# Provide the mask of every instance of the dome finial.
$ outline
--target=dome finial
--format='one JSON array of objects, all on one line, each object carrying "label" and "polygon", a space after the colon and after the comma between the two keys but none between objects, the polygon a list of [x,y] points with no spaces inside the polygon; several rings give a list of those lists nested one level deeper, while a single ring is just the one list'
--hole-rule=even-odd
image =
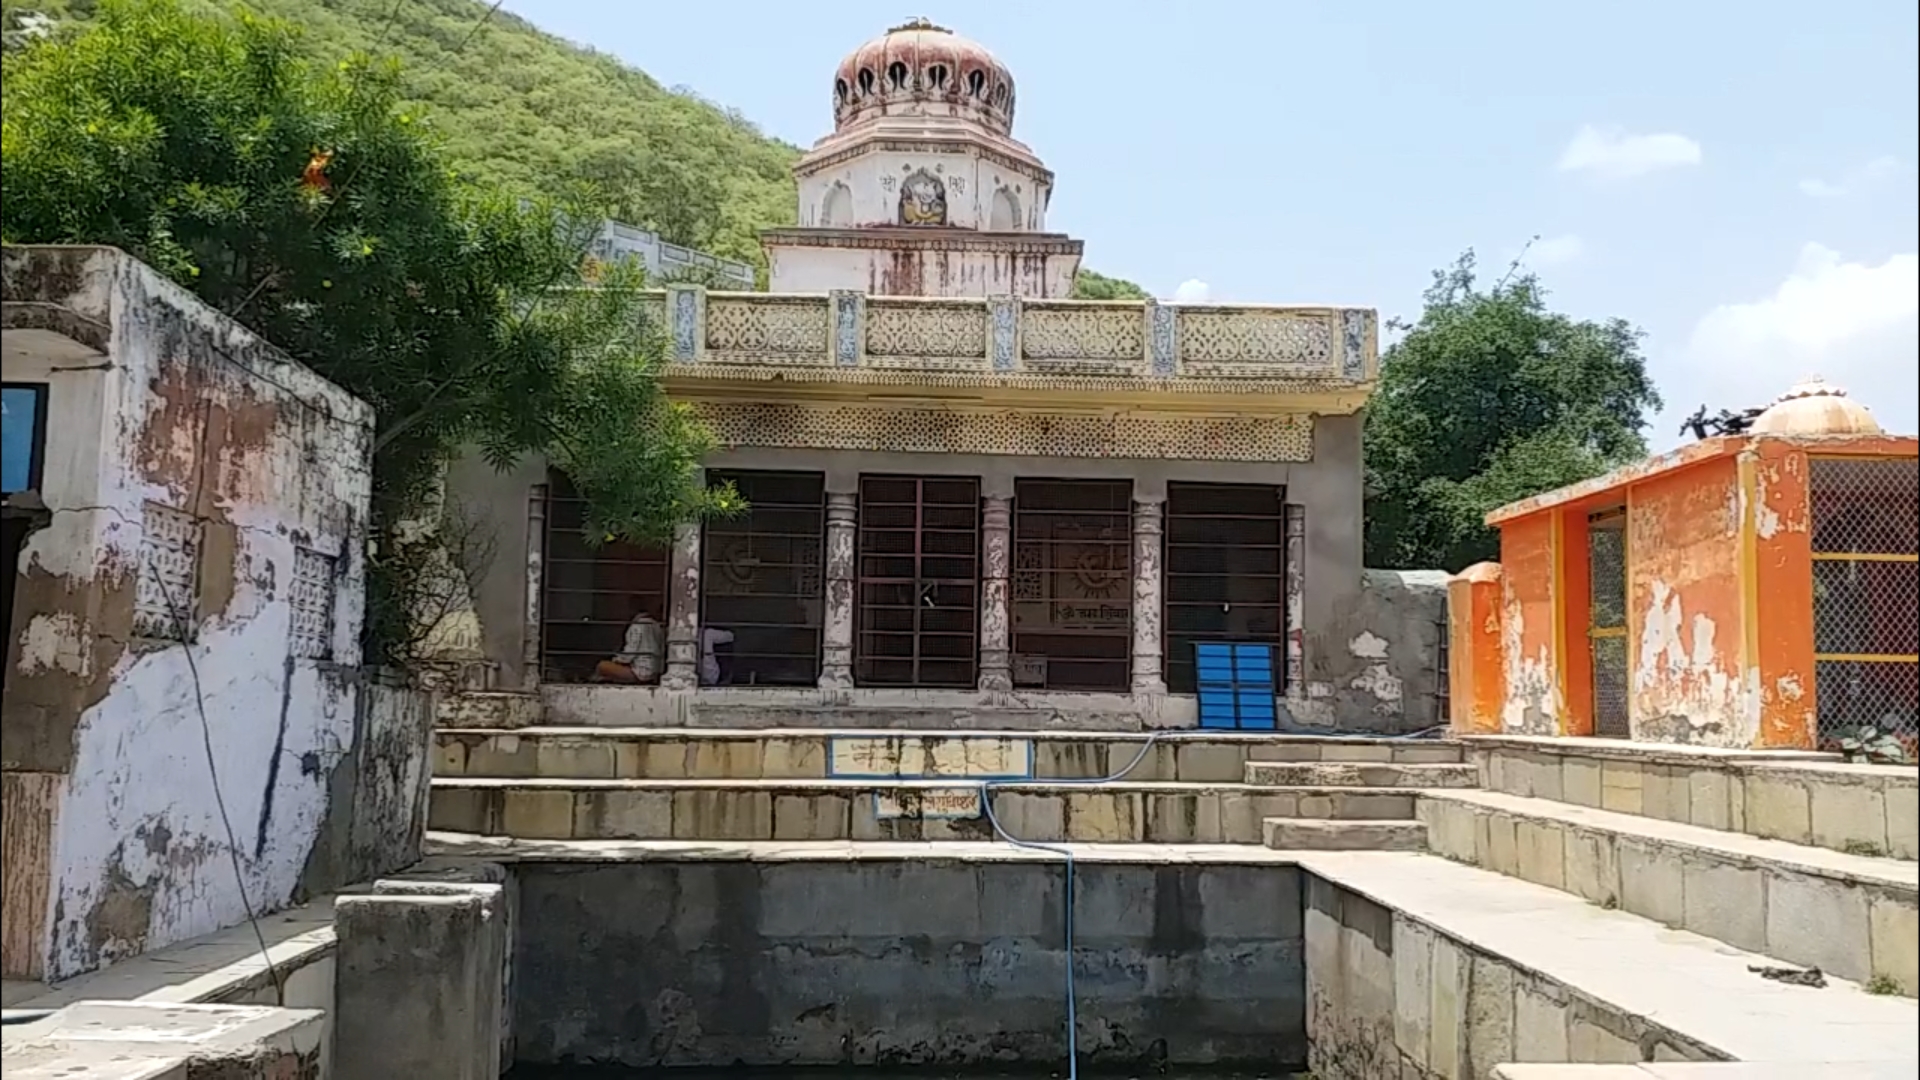
[{"label": "dome finial", "polygon": [[889,28],[888,33],[896,33],[914,31],[927,31],[939,33],[952,33],[948,28],[937,25],[925,16],[916,16],[908,19],[900,25]]}]

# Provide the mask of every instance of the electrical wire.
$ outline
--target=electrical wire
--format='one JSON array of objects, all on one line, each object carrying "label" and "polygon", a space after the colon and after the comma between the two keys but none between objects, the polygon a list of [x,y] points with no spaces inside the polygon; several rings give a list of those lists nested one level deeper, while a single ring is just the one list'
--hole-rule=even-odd
[{"label": "electrical wire", "polygon": [[[1154,746],[1164,739],[1172,741],[1216,738],[1228,733],[1224,730],[1200,728],[1150,732],[1133,759],[1117,772],[1097,778],[1018,778],[981,781],[979,787],[982,812],[997,839],[1011,846],[1056,855],[1063,860],[1063,927],[1062,946],[1065,957],[1065,1010],[1067,1065],[1066,1080],[1078,1080],[1077,1011],[1073,909],[1075,896],[1076,863],[1073,849],[1064,841],[1058,844],[1027,840],[1013,836],[999,821],[993,810],[992,792],[997,788],[1042,783],[1052,786],[1097,786],[1122,780],[1141,764]],[[1365,737],[1410,740],[1429,738],[1444,728],[1434,727],[1411,733],[1383,736],[1363,732],[1275,731],[1280,735],[1304,734],[1310,737],[1343,738]]]}]

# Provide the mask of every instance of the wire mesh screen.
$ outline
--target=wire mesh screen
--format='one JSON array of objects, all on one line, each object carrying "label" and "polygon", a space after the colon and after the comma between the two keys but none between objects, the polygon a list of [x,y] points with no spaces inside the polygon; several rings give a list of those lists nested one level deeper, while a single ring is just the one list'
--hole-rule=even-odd
[{"label": "wire mesh screen", "polygon": [[[823,586],[824,478],[820,473],[716,470],[710,473],[710,483],[733,482],[750,509],[739,517],[708,522],[702,544],[702,681],[730,685],[812,686],[818,679],[824,606]],[[718,633],[710,646],[704,631],[723,631],[733,636],[729,643]],[[706,652],[711,647],[714,662],[707,663]]]},{"label": "wire mesh screen", "polygon": [[1277,655],[1286,623],[1284,557],[1284,489],[1278,486],[1169,483],[1165,521],[1165,670],[1170,692],[1195,693],[1195,643],[1205,641],[1273,644]]},{"label": "wire mesh screen", "polygon": [[979,602],[980,495],[977,478],[862,476],[859,520],[855,679],[862,686],[971,688],[975,685]]},{"label": "wire mesh screen", "polygon": [[1920,669],[1920,461],[1912,458],[1812,458],[1809,463],[1814,599],[1818,744],[1828,750],[1865,727],[1897,737],[1912,755],[1920,738],[1920,698],[1916,698],[1916,671]]},{"label": "wire mesh screen", "polygon": [[1626,614],[1627,604],[1627,547],[1624,511],[1611,511],[1588,519],[1589,625],[1594,733],[1601,738],[1631,738]]},{"label": "wire mesh screen", "polygon": [[1058,690],[1126,691],[1130,680],[1132,597],[1131,562],[1131,481],[1018,480],[1015,489],[1011,591],[1013,668],[1016,685]]},{"label": "wire mesh screen", "polygon": [[599,662],[612,659],[623,650],[628,625],[642,612],[663,624],[667,614],[666,594],[669,557],[665,550],[617,542],[590,543],[585,531],[585,504],[564,475],[556,471],[549,474],[542,582],[541,670],[544,682],[575,683],[593,680]]}]

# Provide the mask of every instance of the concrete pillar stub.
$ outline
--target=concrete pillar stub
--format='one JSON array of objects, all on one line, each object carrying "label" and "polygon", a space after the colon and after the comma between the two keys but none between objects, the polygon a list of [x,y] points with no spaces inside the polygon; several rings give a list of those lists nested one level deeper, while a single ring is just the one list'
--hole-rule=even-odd
[{"label": "concrete pillar stub", "polygon": [[855,593],[855,549],[857,522],[857,493],[829,491],[826,497],[826,540],[824,558],[824,610],[822,632],[822,664],[817,686],[822,690],[843,691],[853,688],[852,664]]},{"label": "concrete pillar stub", "polygon": [[335,906],[336,939],[333,1070],[338,1076],[403,1076],[413,1080],[496,1080],[500,1066],[500,998],[507,945],[501,886],[479,884],[382,883],[402,891],[340,897]]},{"label": "concrete pillar stub", "polygon": [[989,495],[983,498],[982,529],[982,576],[978,689],[985,693],[1010,693],[1013,688],[1011,672],[1010,625],[1011,498],[999,495]]},{"label": "concrete pillar stub", "polygon": [[1160,498],[1136,498],[1133,503],[1132,546],[1132,570],[1133,574],[1131,684],[1135,694],[1165,694],[1167,690],[1163,673],[1162,619],[1163,599],[1163,555],[1162,540],[1164,500]]}]

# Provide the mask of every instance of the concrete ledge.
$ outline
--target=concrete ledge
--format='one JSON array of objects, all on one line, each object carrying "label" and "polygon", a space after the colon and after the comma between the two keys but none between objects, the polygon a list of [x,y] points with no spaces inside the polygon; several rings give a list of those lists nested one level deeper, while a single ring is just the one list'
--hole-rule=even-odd
[{"label": "concrete ledge", "polygon": [[8,1080],[278,1080],[321,1075],[325,1030],[323,1014],[315,1010],[240,1006],[86,1001],[68,1005],[49,1017],[8,1029],[0,1057]]},{"label": "concrete ledge", "polygon": [[542,720],[544,709],[538,694],[503,691],[465,691],[438,695],[435,704],[435,722],[437,728],[482,729],[520,729],[538,725]]},{"label": "concrete ledge", "polygon": [[[135,1001],[156,1004],[275,1004],[275,987],[251,925],[245,924],[120,961],[112,965],[53,986],[8,982],[7,1008],[56,1009],[81,1001]],[[332,965],[336,944],[332,923],[332,899],[328,898],[260,918],[260,931],[268,943],[267,955],[280,977],[289,1007],[328,1009],[331,999]]]},{"label": "concrete ledge", "polygon": [[[991,840],[995,834],[981,810],[979,781],[904,780],[620,781],[461,778],[434,781],[429,823],[435,830],[550,839],[830,840]],[[1411,821],[1414,815],[1413,791],[1354,788],[1276,789],[1234,784],[1213,785],[1162,783],[1075,785],[1039,781],[996,785],[991,793],[994,816],[1011,835],[1033,841],[1260,843],[1262,819],[1282,817]]]},{"label": "concrete ledge", "polygon": [[818,779],[849,772],[902,777],[1031,775],[1036,778],[1095,779],[1110,776],[1132,763],[1129,780],[1210,783],[1241,783],[1249,762],[1395,762],[1407,764],[1458,764],[1464,749],[1458,742],[1179,732],[1162,735],[1141,755],[1150,735],[1071,731],[1005,731],[921,732],[889,730],[614,728],[548,726],[506,731],[477,727],[442,729],[436,737],[435,775],[599,779]]},{"label": "concrete ledge", "polygon": [[1920,854],[1920,770],[1910,767],[1847,764],[1830,755],[1807,752],[1743,752],[1600,740],[1475,736],[1468,740],[1484,788],[1844,851],[1912,859]]},{"label": "concrete ledge", "polygon": [[1544,886],[1797,965],[1816,966],[1839,978],[1863,982],[1882,977],[1908,996],[1915,994],[1920,951],[1920,868],[1907,861],[1860,856],[1626,814],[1492,792],[1428,792],[1417,808],[1435,854]]},{"label": "concrete ledge", "polygon": [[[1836,982],[1819,991],[1763,979],[1746,969],[1767,959],[1620,911],[1605,910],[1562,892],[1424,855],[1371,852],[1297,853],[1308,879],[1307,946],[1309,1037],[1316,1049],[1315,1073],[1329,1080],[1352,1076],[1482,1076],[1498,1063],[1520,1060],[1634,1064],[1652,1059],[1790,1063],[1831,1061],[1836,1051],[1863,1062],[1900,1062],[1910,1076],[1920,1069],[1920,1011],[1910,999],[1869,995],[1855,984]],[[1337,1057],[1348,1044],[1352,1062],[1378,1061],[1379,1072],[1335,1066],[1322,1071],[1321,1052]],[[1332,973],[1342,982],[1320,983],[1315,970]],[[1326,1025],[1342,1020],[1347,1038]]]},{"label": "concrete ledge", "polygon": [[[502,863],[580,863],[676,861],[810,862],[817,861],[928,861],[952,863],[989,861],[1062,862],[1059,850],[1032,850],[1000,842],[800,841],[614,841],[538,840],[433,832],[425,840],[430,857],[422,866],[455,867],[471,861]],[[1293,866],[1296,855],[1257,846],[1232,844],[1137,844],[1068,842],[1052,846],[1070,852],[1077,862],[1196,864]]]}]

